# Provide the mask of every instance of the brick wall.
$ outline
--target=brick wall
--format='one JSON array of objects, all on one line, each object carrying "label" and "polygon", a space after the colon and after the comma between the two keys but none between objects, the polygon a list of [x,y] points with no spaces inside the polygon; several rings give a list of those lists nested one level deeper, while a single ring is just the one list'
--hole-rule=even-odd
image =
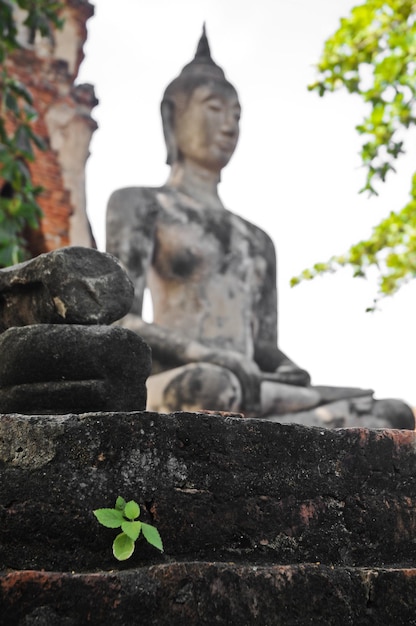
[{"label": "brick wall", "polygon": [[34,125],[35,132],[42,137],[48,147],[46,152],[35,150],[35,161],[29,165],[34,184],[42,186],[44,190],[38,200],[44,214],[39,231],[25,233],[32,255],[72,244],[91,246],[95,245],[86,213],[85,198],[85,167],[90,139],[97,125],[91,117],[91,110],[97,103],[92,85],[73,85],[83,56],[83,45],[87,37],[86,22],[93,14],[93,6],[86,0],[66,0],[63,15],[65,22],[63,30],[55,32],[52,39],[38,37],[33,45],[28,44],[28,34],[23,24],[24,13],[17,10],[16,18],[20,20],[19,37],[22,48],[7,60],[8,70],[30,89],[39,116]]}]

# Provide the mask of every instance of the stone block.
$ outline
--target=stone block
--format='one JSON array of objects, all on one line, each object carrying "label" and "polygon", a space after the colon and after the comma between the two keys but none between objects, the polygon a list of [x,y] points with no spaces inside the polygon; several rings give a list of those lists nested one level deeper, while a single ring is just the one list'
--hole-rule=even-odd
[{"label": "stone block", "polygon": [[146,406],[146,381],[151,369],[150,348],[137,334],[121,327],[41,324],[36,325],[12,328],[0,335],[0,411],[4,413],[18,412],[28,414],[81,413],[93,409],[98,411],[143,410]]},{"label": "stone block", "polygon": [[84,574],[28,571],[0,574],[0,608],[2,617],[9,626],[77,626],[83,624],[102,626],[123,626],[128,623],[150,626],[321,626],[414,625],[416,608],[416,570],[334,567],[312,564],[285,566],[278,565],[258,566],[221,563],[186,562],[151,566],[128,571]]},{"label": "stone block", "polygon": [[109,254],[82,247],[70,247],[43,254],[31,260],[0,271],[0,333],[11,327],[38,324],[111,324],[127,314],[132,304],[134,291],[133,285],[117,259]]}]

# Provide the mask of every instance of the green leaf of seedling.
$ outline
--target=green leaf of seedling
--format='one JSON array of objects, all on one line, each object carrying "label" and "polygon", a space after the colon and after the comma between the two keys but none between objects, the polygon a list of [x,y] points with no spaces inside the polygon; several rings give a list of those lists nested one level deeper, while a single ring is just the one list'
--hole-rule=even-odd
[{"label": "green leaf of seedling", "polygon": [[120,511],[124,511],[124,509],[126,505],[126,501],[120,496],[116,498],[115,509],[119,510]]},{"label": "green leaf of seedling", "polygon": [[124,521],[121,526],[122,530],[128,537],[134,541],[136,541],[140,535],[142,523],[139,521]]},{"label": "green leaf of seedling", "polygon": [[129,520],[133,520],[140,516],[140,508],[138,504],[134,501],[130,501],[126,503],[124,510],[124,514]]},{"label": "green leaf of seedling", "polygon": [[116,528],[121,527],[124,520],[122,511],[119,511],[115,509],[103,508],[92,511],[100,523],[106,527],[111,528]]},{"label": "green leaf of seedling", "polygon": [[163,552],[163,544],[159,533],[157,529],[153,526],[148,524],[142,523],[141,526],[142,531],[145,538],[149,543],[158,549]]},{"label": "green leaf of seedling", "polygon": [[127,559],[133,554],[135,546],[135,542],[123,532],[116,537],[113,543],[113,553],[116,559],[121,561]]}]

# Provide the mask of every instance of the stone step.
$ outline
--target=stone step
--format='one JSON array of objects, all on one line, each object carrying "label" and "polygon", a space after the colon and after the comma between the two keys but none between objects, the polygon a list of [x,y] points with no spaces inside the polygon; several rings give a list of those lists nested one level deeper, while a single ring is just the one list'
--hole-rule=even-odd
[{"label": "stone step", "polygon": [[35,571],[17,571],[1,574],[0,579],[1,590],[0,607],[2,623],[12,625],[76,626],[87,624],[101,626],[113,626],[129,624],[144,624],[148,626],[214,626],[304,626],[382,625],[409,626],[416,624],[416,569],[368,568],[334,567],[314,564],[254,566],[228,563],[187,562],[152,566],[118,572],[78,574]]},{"label": "stone step", "polygon": [[255,565],[317,562],[330,566],[380,567],[389,566],[412,567],[416,562],[416,440],[414,431],[348,429],[335,431],[228,416],[184,413],[168,415],[141,412],[50,416],[0,415],[0,568],[81,571],[114,569],[117,565],[110,548],[116,531],[100,526],[92,513],[94,509],[113,506],[117,496],[136,500],[142,507],[142,520],[155,525],[161,533],[166,551],[163,555],[147,544],[139,546],[128,564],[133,567],[176,560],[230,561]]}]

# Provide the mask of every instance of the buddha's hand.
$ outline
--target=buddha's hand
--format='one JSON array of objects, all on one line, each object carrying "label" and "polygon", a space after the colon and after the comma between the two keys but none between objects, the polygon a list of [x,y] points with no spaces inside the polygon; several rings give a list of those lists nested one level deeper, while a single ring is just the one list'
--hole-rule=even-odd
[{"label": "buddha's hand", "polygon": [[242,410],[246,413],[251,415],[260,414],[260,387],[262,376],[260,369],[255,362],[236,351],[229,351],[207,347],[192,341],[187,351],[187,355],[191,361],[208,362],[230,370],[238,379],[240,384],[243,397],[243,403]]},{"label": "buddha's hand", "polygon": [[[310,376],[308,372],[300,368],[292,362],[287,362],[280,365],[270,377],[274,381],[297,386],[309,386],[311,381]],[[266,376],[269,378],[269,375]]]},{"label": "buddha's hand", "polygon": [[220,351],[219,355],[214,355],[213,359],[211,362],[224,367],[233,372],[240,382],[243,399],[243,403],[242,410],[248,415],[252,415],[259,416],[261,407],[260,394],[260,387],[262,378],[260,370],[256,363],[252,360],[237,352],[231,351]]}]

